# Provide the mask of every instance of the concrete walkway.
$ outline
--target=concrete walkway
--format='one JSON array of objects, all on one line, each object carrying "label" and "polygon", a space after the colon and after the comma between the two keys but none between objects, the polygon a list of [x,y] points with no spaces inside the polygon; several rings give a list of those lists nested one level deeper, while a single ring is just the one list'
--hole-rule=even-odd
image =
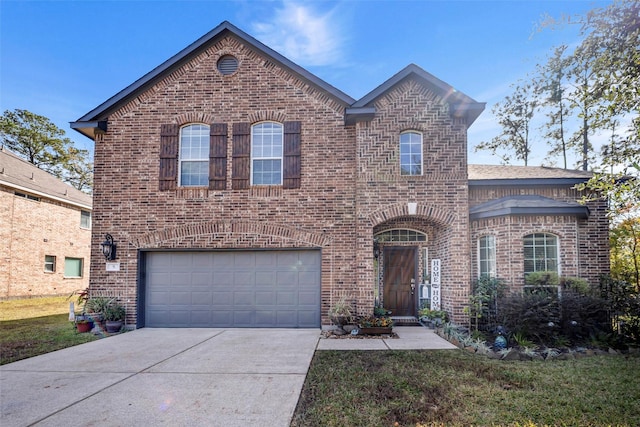
[{"label": "concrete walkway", "polygon": [[105,426],[146,425],[253,426],[284,427],[289,425],[315,350],[332,350],[439,349],[455,347],[424,327],[395,327],[400,339],[320,339],[320,330],[313,329],[142,329],[1,366],[0,371],[0,426]]},{"label": "concrete walkway", "polygon": [[317,349],[320,350],[425,350],[448,349],[456,349],[459,348],[439,336],[433,330],[420,326],[397,326],[392,329],[398,336],[398,338],[374,338],[368,339],[346,338],[333,338],[320,339]]}]

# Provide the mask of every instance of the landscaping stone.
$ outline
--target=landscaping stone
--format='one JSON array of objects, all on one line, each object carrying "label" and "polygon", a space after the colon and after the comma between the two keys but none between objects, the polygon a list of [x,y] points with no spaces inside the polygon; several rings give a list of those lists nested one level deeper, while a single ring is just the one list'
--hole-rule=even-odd
[{"label": "landscaping stone", "polygon": [[515,350],[511,350],[511,351],[502,356],[502,360],[510,361],[514,361],[521,360],[520,354],[519,352]]}]

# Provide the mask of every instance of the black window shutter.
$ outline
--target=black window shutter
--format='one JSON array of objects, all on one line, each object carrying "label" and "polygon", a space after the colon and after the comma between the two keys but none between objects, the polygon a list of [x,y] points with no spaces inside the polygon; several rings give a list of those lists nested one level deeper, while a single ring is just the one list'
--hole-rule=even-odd
[{"label": "black window shutter", "polygon": [[300,188],[301,184],[301,121],[289,121],[284,123],[284,142],[283,173],[283,188],[287,189]]},{"label": "black window shutter", "polygon": [[223,123],[214,123],[210,125],[209,176],[209,188],[213,190],[226,190],[227,165],[227,124]]},{"label": "black window shutter", "polygon": [[159,179],[159,191],[175,190],[177,186],[178,157],[179,139],[179,126],[175,124],[161,124],[160,152]]},{"label": "black window shutter", "polygon": [[232,130],[233,134],[232,161],[232,188],[235,190],[248,189],[250,185],[250,154],[251,136],[250,134],[251,128],[249,123],[234,123]]}]

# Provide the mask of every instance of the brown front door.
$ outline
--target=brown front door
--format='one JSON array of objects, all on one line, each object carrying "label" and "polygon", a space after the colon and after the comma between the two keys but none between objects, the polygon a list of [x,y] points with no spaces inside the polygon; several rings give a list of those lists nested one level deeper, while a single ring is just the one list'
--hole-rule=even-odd
[{"label": "brown front door", "polygon": [[417,253],[415,247],[384,247],[384,264],[383,303],[385,308],[392,311],[392,316],[415,316],[415,289],[412,290],[411,284],[416,275],[416,257]]}]

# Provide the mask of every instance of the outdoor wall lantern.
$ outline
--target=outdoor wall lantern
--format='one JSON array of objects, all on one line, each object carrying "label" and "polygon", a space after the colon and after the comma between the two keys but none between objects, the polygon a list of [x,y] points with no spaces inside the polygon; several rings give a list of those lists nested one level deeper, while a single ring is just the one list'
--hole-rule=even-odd
[{"label": "outdoor wall lantern", "polygon": [[373,250],[374,258],[377,259],[379,258],[380,252],[380,246],[377,238],[374,238],[373,241]]},{"label": "outdoor wall lantern", "polygon": [[107,261],[111,261],[116,259],[116,245],[111,235],[107,233],[105,236],[106,240],[102,243],[100,245],[104,256]]}]

